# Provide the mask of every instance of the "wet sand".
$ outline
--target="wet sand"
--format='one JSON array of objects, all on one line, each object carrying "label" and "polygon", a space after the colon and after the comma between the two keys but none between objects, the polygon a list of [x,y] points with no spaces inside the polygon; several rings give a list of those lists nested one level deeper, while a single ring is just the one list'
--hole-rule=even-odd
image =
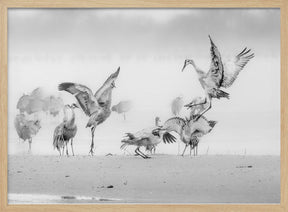
[{"label": "wet sand", "polygon": [[18,156],[14,155],[8,157],[8,200],[10,204],[49,203],[175,203],[280,203],[280,156],[224,156],[220,155],[212,156],[206,155],[194,157],[184,157],[172,155],[155,155],[149,159],[145,160],[139,157],[131,156],[77,156],[73,157],[43,156]]}]

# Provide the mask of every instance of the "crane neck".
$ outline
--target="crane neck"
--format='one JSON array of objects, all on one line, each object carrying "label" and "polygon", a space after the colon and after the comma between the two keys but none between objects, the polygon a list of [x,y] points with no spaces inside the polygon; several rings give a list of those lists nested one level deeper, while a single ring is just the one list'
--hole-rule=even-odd
[{"label": "crane neck", "polygon": [[68,117],[68,108],[64,108],[64,120],[63,120],[66,126],[73,126],[75,123],[75,114],[74,109],[72,109],[70,108],[71,113],[71,117]]},{"label": "crane neck", "polygon": [[159,119],[156,118],[155,121],[155,126],[159,127],[160,126],[160,122]]}]

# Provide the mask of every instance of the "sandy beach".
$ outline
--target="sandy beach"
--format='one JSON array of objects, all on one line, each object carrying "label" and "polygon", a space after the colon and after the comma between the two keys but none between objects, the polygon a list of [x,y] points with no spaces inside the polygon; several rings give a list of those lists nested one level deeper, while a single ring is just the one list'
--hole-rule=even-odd
[{"label": "sandy beach", "polygon": [[44,203],[161,203],[280,203],[280,156],[258,156],[206,155],[194,157],[156,154],[150,159],[145,160],[139,157],[114,155],[110,156],[77,156],[73,157],[43,156],[9,156],[8,165],[8,194],[9,204]]}]

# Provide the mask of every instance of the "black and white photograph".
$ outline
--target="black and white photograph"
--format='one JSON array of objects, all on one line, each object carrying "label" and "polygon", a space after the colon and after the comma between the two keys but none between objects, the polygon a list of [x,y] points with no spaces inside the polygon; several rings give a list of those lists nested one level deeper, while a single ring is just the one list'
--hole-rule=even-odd
[{"label": "black and white photograph", "polygon": [[98,8],[8,8],[8,192],[8,204],[160,204],[280,204],[280,162],[281,125],[280,95],[280,9],[224,8],[203,9],[199,8],[182,9]]}]

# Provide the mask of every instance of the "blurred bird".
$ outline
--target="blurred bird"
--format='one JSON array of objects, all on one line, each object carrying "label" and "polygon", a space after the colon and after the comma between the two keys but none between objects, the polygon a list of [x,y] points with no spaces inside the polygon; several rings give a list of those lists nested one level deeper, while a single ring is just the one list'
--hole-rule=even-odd
[{"label": "blurred bird", "polygon": [[180,113],[184,105],[183,97],[182,96],[178,96],[180,97],[177,97],[172,101],[171,106],[171,111],[174,116],[179,116]]},{"label": "blurred bird", "polygon": [[21,139],[24,141],[28,140],[29,144],[29,152],[31,152],[32,138],[34,136],[37,134],[41,127],[40,122],[41,121],[37,119],[35,120],[28,120],[28,118],[22,113],[17,115],[16,116],[14,120],[14,125],[18,135],[20,139]]},{"label": "blurred bird", "polygon": [[[229,94],[219,89],[222,87],[227,88],[231,86],[234,82],[240,72],[250,60],[254,57],[254,53],[248,53],[252,50],[246,48],[241,51],[234,59],[233,63],[227,64],[229,63],[223,63],[221,57],[220,53],[218,49],[212,40],[210,36],[209,37],[211,45],[210,51],[211,55],[211,63],[209,71],[206,73],[196,66],[193,60],[187,58],[182,69],[182,72],[188,64],[191,64],[197,72],[200,83],[206,94],[206,97],[204,101],[197,104],[204,104],[208,103],[208,107],[205,108],[196,118],[196,120],[209,110],[211,107],[211,102],[212,98],[217,98],[219,99],[224,97],[229,99]],[[184,105],[187,107],[193,107],[195,104],[188,103],[190,104]]]},{"label": "blurred bird", "polygon": [[205,101],[202,97],[197,97],[193,99],[190,104],[195,106],[189,107],[190,111],[190,119],[192,119],[198,115],[207,107],[208,103],[207,101],[205,104],[199,104]]},{"label": "blurred bird", "polygon": [[[173,115],[175,116],[179,116],[182,109],[184,105],[183,97],[179,96],[181,97],[177,97],[172,101],[171,106],[171,110]],[[178,156],[180,153],[180,143],[178,140]]]},{"label": "blurred bird", "polygon": [[45,111],[54,117],[58,115],[63,108],[64,107],[64,103],[61,97],[56,97],[52,95],[50,96],[49,96],[45,98],[44,99],[44,111]]},{"label": "blurred bird", "polygon": [[102,123],[110,116],[111,112],[110,108],[111,106],[112,89],[115,88],[115,81],[118,77],[120,70],[120,66],[115,73],[111,74],[97,92],[93,95],[92,91],[87,87],[83,85],[74,83],[67,82],[65,83],[61,83],[57,89],[61,91],[64,90],[74,95],[85,114],[90,117],[86,126],[86,127],[90,127],[91,131],[91,135],[92,139],[89,153],[93,156],[94,150],[93,152],[94,146],[94,133],[97,126]]},{"label": "blurred bird", "polygon": [[[63,109],[64,115],[63,122],[56,127],[54,131],[53,140],[53,145],[55,150],[55,148],[59,151],[60,157],[61,155],[61,148],[62,150],[62,155],[64,155],[64,150],[66,146],[66,155],[69,156],[68,149],[68,144],[70,140],[73,157],[74,155],[73,142],[73,138],[74,138],[77,132],[77,126],[75,123],[75,117],[74,108],[78,108],[79,107],[75,104],[70,105],[65,105]],[[71,117],[69,117],[68,113],[69,109],[72,112]]]},{"label": "blurred bird", "polygon": [[[175,117],[168,119],[160,129],[160,131],[164,131],[163,142],[165,143],[169,143],[169,140],[166,139],[165,133],[175,132],[179,135],[181,140],[185,145],[184,152],[183,150],[182,156],[184,156],[187,147],[190,146],[190,156],[191,154],[192,149],[197,148],[198,148],[199,138],[208,133],[211,132],[211,131],[217,122],[213,121],[209,121],[203,116],[196,121],[192,120],[194,119],[189,120],[191,119],[183,120],[185,119],[179,117]],[[191,131],[192,127],[197,129],[198,130]],[[195,151],[194,154],[195,156]]]},{"label": "blurred bird", "polygon": [[120,101],[119,103],[113,106],[112,106],[111,110],[118,113],[119,114],[123,113],[124,119],[125,121],[126,119],[126,115],[125,115],[132,107],[132,102],[130,101]]},{"label": "blurred bird", "polygon": [[[161,137],[163,137],[163,133],[160,133],[160,128],[158,127],[153,127],[151,128],[147,128],[133,134],[131,133],[126,133],[126,138],[121,141],[123,143],[120,148],[123,149],[130,145],[133,145],[137,147],[135,150],[136,155],[140,155],[141,157],[145,159],[150,158],[150,157],[144,154],[140,149],[140,147],[145,147],[145,148],[154,146],[158,145],[161,141]],[[165,132],[165,139],[168,143],[172,143],[176,141],[176,138],[168,132]]]}]

